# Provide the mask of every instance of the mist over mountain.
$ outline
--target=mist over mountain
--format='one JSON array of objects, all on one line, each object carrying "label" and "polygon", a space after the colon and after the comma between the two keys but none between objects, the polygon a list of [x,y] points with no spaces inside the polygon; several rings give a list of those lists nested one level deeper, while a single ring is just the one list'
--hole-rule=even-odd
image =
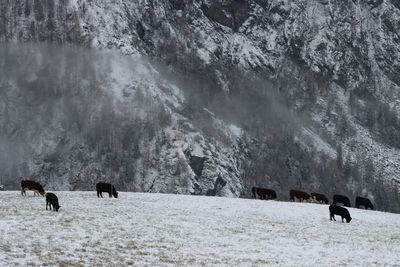
[{"label": "mist over mountain", "polygon": [[331,196],[335,193],[348,195],[353,200],[358,195],[369,197],[380,210],[400,212],[399,182],[400,168],[400,6],[396,0],[365,1],[313,0],[290,1],[244,0],[212,1],[203,0],[181,1],[106,1],[74,0],[64,1],[5,0],[0,3],[0,174],[3,183],[12,188],[18,188],[19,176],[40,180],[48,189],[81,190],[92,189],[97,181],[112,181],[120,190],[247,197],[252,186],[275,188],[280,199],[287,199],[289,188],[320,192]]}]

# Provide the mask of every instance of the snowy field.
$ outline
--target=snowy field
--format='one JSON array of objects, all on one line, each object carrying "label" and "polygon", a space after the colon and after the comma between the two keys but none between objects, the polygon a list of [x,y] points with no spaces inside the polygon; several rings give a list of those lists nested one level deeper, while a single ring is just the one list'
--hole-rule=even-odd
[{"label": "snowy field", "polygon": [[41,197],[33,197],[33,192],[29,191],[29,197],[22,197],[19,192],[0,192],[0,266],[7,266],[149,266],[302,266],[400,266],[400,215],[373,211],[349,209],[353,219],[350,224],[342,223],[339,216],[336,222],[330,222],[327,205],[256,200],[160,194],[120,193],[119,199],[98,199],[95,192],[57,192],[61,207],[59,213],[45,210],[45,199]]}]

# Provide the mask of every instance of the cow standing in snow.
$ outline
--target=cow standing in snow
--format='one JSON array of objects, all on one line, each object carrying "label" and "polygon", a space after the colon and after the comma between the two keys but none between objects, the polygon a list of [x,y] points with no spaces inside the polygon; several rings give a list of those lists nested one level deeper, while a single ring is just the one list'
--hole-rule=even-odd
[{"label": "cow standing in snow", "polygon": [[329,200],[328,199],[325,195],[317,193],[311,193],[311,196],[313,200],[318,202],[321,203],[325,204],[329,204]]},{"label": "cow standing in snow", "polygon": [[53,206],[53,211],[59,212],[58,211],[61,206],[59,205],[58,198],[55,194],[49,192],[47,193],[46,194],[46,209],[47,211],[49,205],[49,208],[51,211]]},{"label": "cow standing in snow", "polygon": [[355,201],[356,201],[356,208],[360,208],[360,206],[364,206],[365,209],[371,208],[369,209],[373,210],[374,208],[374,207],[370,200],[367,198],[360,197],[358,196]]},{"label": "cow standing in snow", "polygon": [[339,195],[334,195],[333,198],[333,204],[341,203],[342,204],[347,207],[351,207],[351,204],[349,198],[345,197],[347,196]]},{"label": "cow standing in snow", "polygon": [[271,189],[267,189],[263,188],[253,187],[252,189],[252,193],[254,198],[257,198],[257,194],[260,198],[261,199],[276,199],[277,197],[277,195],[275,191]]},{"label": "cow standing in snow", "polygon": [[289,195],[291,201],[296,201],[297,198],[300,202],[306,201],[309,201],[311,197],[310,196],[308,193],[302,191],[294,190],[290,190]]},{"label": "cow standing in snow", "polygon": [[330,218],[331,222],[333,218],[333,220],[336,221],[334,215],[338,215],[342,217],[342,223],[344,218],[345,219],[348,224],[352,219],[349,212],[346,208],[340,206],[336,206],[336,204],[333,204],[329,206]]},{"label": "cow standing in snow", "polygon": [[113,196],[116,198],[118,198],[118,193],[115,188],[112,184],[108,183],[106,183],[100,182],[96,184],[97,196],[103,198],[102,193],[102,192],[106,192],[108,193],[110,198]]},{"label": "cow standing in snow", "polygon": [[43,188],[40,183],[30,180],[24,180],[22,181],[21,182],[21,194],[22,196],[26,196],[26,190],[33,190],[34,192],[34,196],[36,196],[36,194],[43,196],[44,196],[45,192]]}]

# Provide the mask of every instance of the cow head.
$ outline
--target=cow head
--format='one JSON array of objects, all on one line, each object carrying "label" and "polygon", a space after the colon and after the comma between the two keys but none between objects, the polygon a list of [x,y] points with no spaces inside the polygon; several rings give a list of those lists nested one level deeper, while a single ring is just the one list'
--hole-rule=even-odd
[{"label": "cow head", "polygon": [[347,223],[351,223],[350,222],[352,219],[350,216],[345,218]]},{"label": "cow head", "polygon": [[53,205],[53,208],[57,213],[58,211],[59,210],[61,206],[57,203],[58,204]]},{"label": "cow head", "polygon": [[36,184],[35,187],[36,191],[42,196],[46,195],[45,194],[45,192],[41,184],[37,182],[34,183]]},{"label": "cow head", "polygon": [[118,198],[118,193],[114,188],[113,192],[113,196],[116,198]]}]

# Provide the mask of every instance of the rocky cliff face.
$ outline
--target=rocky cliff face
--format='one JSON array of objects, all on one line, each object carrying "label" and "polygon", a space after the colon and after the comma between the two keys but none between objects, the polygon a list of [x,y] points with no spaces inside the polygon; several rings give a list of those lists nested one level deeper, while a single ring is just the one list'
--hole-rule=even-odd
[{"label": "rocky cliff face", "polygon": [[[0,117],[3,165],[3,176],[14,179],[20,175],[38,176],[49,188],[90,189],[97,180],[112,180],[121,188],[129,190],[236,196],[248,196],[250,187],[255,185],[275,188],[282,198],[287,198],[287,189],[294,188],[331,194],[337,193],[368,196],[383,210],[399,211],[400,123],[399,115],[400,59],[400,6],[396,0],[346,1],[327,0],[299,1],[228,0],[168,1],[55,1],[9,1],[0,3],[0,38],[3,42],[3,54],[11,56],[2,62]],[[20,61],[11,70],[30,74],[21,76],[9,75],[10,67],[16,58]],[[30,44],[15,48],[15,42]],[[34,67],[23,66],[27,59]]]}]

